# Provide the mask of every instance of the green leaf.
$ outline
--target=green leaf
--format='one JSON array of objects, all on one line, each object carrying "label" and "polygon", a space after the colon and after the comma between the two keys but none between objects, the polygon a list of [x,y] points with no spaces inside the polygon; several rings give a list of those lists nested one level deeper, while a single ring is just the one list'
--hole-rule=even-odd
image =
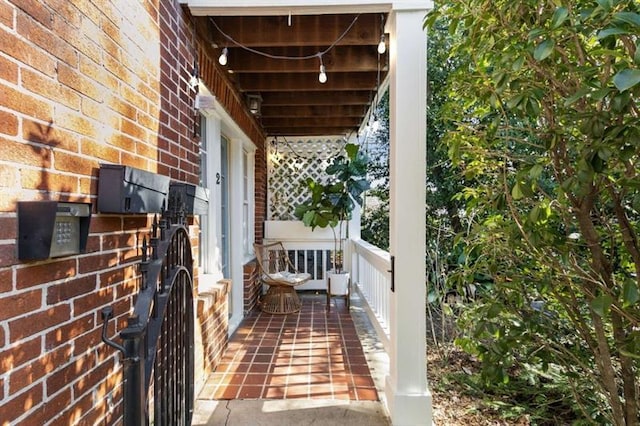
[{"label": "green leaf", "polygon": [[512,109],[518,106],[522,101],[524,97],[524,95],[523,94],[519,94],[515,96],[507,101],[507,104],[506,104],[509,109]]},{"label": "green leaf", "polygon": [[640,69],[628,69],[630,68],[619,71],[614,77],[613,82],[614,84],[619,91],[623,92],[639,83],[640,83]]},{"label": "green leaf", "polygon": [[640,295],[639,295],[637,286],[634,281],[629,280],[624,283],[623,290],[623,303],[625,307],[630,306],[636,303],[640,299]]},{"label": "green leaf", "polygon": [[544,33],[544,29],[540,28],[537,28],[529,32],[528,36],[528,40],[531,41],[532,41],[536,38]]},{"label": "green leaf", "polygon": [[612,154],[612,152],[610,148],[606,146],[603,146],[598,149],[597,153],[598,157],[605,161],[609,160]]},{"label": "green leaf", "polygon": [[495,304],[491,304],[487,312],[487,318],[494,318],[500,314],[502,310],[502,305],[501,305],[497,303],[493,303]]},{"label": "green leaf", "polygon": [[512,70],[517,72],[521,70],[524,64],[525,58],[524,56],[521,56],[515,60],[512,65]]},{"label": "green leaf", "polygon": [[532,166],[530,172],[529,170],[529,175],[532,179],[536,179],[539,178],[542,173],[544,169],[544,167],[540,164],[536,164]]},{"label": "green leaf", "polygon": [[607,12],[610,11],[613,5],[612,2],[612,0],[597,0],[598,5],[605,11]]},{"label": "green leaf", "polygon": [[359,146],[355,144],[347,144],[344,149],[345,149],[349,158],[349,159],[353,160],[357,154],[359,149]]},{"label": "green leaf", "polygon": [[586,95],[592,91],[589,87],[583,87],[571,96],[565,99],[564,106],[569,106]]},{"label": "green leaf", "polygon": [[591,94],[592,99],[599,101],[603,100],[608,94],[614,91],[614,89],[610,88],[606,88],[600,89],[593,92]]},{"label": "green leaf", "polygon": [[562,25],[569,15],[568,9],[565,7],[560,7],[555,10],[555,11],[552,17],[551,24],[552,29],[555,29]]},{"label": "green leaf", "polygon": [[611,305],[612,305],[613,301],[612,297],[607,294],[603,294],[592,301],[590,305],[593,311],[601,317],[604,317],[609,311]]},{"label": "green leaf", "polygon": [[545,59],[550,56],[553,51],[555,47],[555,42],[551,39],[546,39],[537,46],[534,51],[534,57],[537,61],[541,61]]},{"label": "green leaf", "polygon": [[524,195],[521,187],[519,183],[516,183],[513,187],[511,193],[512,191],[512,196],[514,200],[518,200],[524,197]]},{"label": "green leaf", "polygon": [[633,12],[618,12],[613,15],[613,19],[619,22],[623,22],[631,25],[636,27],[640,27],[640,14]]},{"label": "green leaf", "polygon": [[600,31],[597,35],[597,39],[601,39],[614,35],[626,34],[629,32],[626,30],[621,28],[615,27],[611,27],[613,28],[608,28]]},{"label": "green leaf", "polygon": [[530,211],[529,216],[529,220],[534,223],[537,222],[540,214],[540,207],[537,205]]}]

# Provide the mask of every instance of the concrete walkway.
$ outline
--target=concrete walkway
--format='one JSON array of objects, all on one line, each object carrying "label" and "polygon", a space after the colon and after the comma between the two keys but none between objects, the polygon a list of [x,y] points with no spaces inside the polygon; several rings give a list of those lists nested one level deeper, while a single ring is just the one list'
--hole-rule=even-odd
[{"label": "concrete walkway", "polygon": [[[353,401],[333,399],[291,399],[287,400],[277,399],[216,400],[196,399],[193,426],[251,426],[256,425],[303,426],[307,425],[322,426],[346,425],[387,426],[391,424],[382,401]],[[352,296],[351,315],[355,325],[374,381],[379,395],[383,398],[384,377],[388,371],[388,358],[362,306],[361,301],[357,293]]]},{"label": "concrete walkway", "polygon": [[324,400],[234,400],[226,401],[196,400],[196,411],[192,426],[249,426],[270,425],[285,426],[289,425],[302,426],[306,425],[325,426],[347,425],[352,426],[386,426],[390,424],[384,412],[380,402],[358,401]]}]

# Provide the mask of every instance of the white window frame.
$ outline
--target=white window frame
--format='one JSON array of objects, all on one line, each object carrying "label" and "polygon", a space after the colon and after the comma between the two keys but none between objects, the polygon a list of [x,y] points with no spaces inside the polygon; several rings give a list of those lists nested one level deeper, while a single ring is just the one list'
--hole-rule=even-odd
[{"label": "white window frame", "polygon": [[243,197],[242,202],[243,216],[243,248],[245,261],[250,261],[254,256],[254,252],[253,245],[255,241],[255,176],[255,149],[249,150],[243,147],[242,153]]},{"label": "white window frame", "polygon": [[[207,256],[200,268],[200,288],[204,290],[224,278],[230,278],[232,285],[229,302],[229,310],[232,314],[229,320],[229,334],[234,332],[243,318],[244,300],[244,264],[253,258],[255,200],[254,189],[255,185],[254,180],[255,155],[256,147],[250,139],[232,119],[216,99],[212,108],[201,109],[200,113],[206,118],[206,134],[200,135],[207,140],[208,165],[206,178],[209,183],[210,199],[208,209],[208,222],[210,235],[206,236],[206,250]],[[223,134],[228,141],[228,157],[229,163],[228,178],[229,198],[228,202],[229,226],[229,277],[224,277],[221,268],[221,235],[222,221],[220,205],[221,191],[216,176],[221,170],[220,155],[221,138]],[[249,182],[248,195],[244,193],[244,180],[243,161],[247,161],[247,167]],[[248,202],[249,218],[248,227],[243,224],[243,214],[246,202]],[[209,91],[201,83],[199,95],[211,96]]]}]

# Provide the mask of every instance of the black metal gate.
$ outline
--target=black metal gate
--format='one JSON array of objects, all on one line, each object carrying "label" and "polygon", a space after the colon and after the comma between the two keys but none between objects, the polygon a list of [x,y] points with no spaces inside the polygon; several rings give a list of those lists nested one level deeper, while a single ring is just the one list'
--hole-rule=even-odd
[{"label": "black metal gate", "polygon": [[103,327],[102,338],[105,343],[121,351],[124,357],[124,425],[129,426],[168,425],[191,425],[194,401],[194,330],[191,245],[182,210],[172,209],[177,200],[170,200],[168,212],[163,212],[161,220],[154,218],[150,240],[144,239],[142,246],[142,260],[140,266],[142,285],[136,299],[133,314],[128,318],[127,327],[121,331],[122,345],[108,339],[106,335],[107,324],[113,313],[111,308],[102,309]]}]

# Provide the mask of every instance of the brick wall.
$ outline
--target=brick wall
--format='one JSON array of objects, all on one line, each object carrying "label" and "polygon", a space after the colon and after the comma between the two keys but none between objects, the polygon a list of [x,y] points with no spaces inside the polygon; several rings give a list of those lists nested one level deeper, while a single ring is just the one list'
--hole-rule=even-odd
[{"label": "brick wall", "polygon": [[[214,371],[218,366],[228,342],[228,305],[227,301],[231,283],[230,280],[222,280],[206,292],[198,295],[197,304],[197,322],[200,329],[196,339],[196,366],[202,369],[205,375]],[[204,375],[196,381],[196,390],[200,389],[204,383]]]},{"label": "brick wall", "polygon": [[259,279],[259,273],[256,262],[255,260],[244,265],[244,274],[243,278],[244,290],[244,314],[246,315],[257,308],[262,291],[262,285]]},{"label": "brick wall", "polygon": [[[221,78],[207,44],[201,44],[191,16],[174,0],[77,0],[0,0],[0,192],[0,338],[0,424],[118,424],[122,411],[122,365],[119,355],[101,342],[101,307],[113,306],[116,317],[107,330],[110,337],[116,338],[132,308],[132,297],[140,284],[137,264],[141,240],[149,231],[151,216],[104,215],[95,210],[99,164],[105,162],[129,165],[195,184],[198,180],[198,141],[194,137],[193,92],[187,83],[195,59],[208,66],[205,82],[257,145],[256,191],[267,183],[262,173],[264,158],[264,136],[227,81]],[[18,261],[16,253],[16,201],[51,200],[90,202],[94,205],[86,254],[36,262]],[[226,337],[224,297],[218,294],[197,296],[208,363],[204,369],[212,368]],[[256,215],[257,235],[264,219],[263,201],[257,201]],[[197,248],[197,221],[191,221],[192,244]]]}]

